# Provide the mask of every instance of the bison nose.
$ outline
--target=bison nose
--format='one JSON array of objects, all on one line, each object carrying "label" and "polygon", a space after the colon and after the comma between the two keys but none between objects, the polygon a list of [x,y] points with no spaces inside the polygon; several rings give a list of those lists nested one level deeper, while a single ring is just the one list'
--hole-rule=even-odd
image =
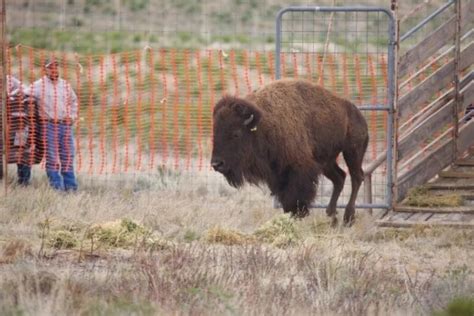
[{"label": "bison nose", "polygon": [[211,165],[214,169],[216,171],[222,171],[224,166],[224,162],[225,161],[216,159],[211,161]]}]

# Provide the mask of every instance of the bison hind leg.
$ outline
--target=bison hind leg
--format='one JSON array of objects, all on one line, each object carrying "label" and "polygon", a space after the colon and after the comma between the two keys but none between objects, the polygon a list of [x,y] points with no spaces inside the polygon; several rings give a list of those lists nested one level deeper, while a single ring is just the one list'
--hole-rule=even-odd
[{"label": "bison hind leg", "polygon": [[301,218],[309,215],[309,210],[311,202],[314,200],[316,193],[316,187],[314,183],[317,183],[317,176],[310,177],[312,176],[306,172],[300,172],[292,170],[286,174],[285,184],[283,188],[282,186],[277,194],[277,196],[283,207],[285,213],[290,212],[293,217]]},{"label": "bison hind leg", "polygon": [[364,178],[364,173],[362,167],[363,158],[367,145],[367,141],[365,141],[365,144],[362,144],[354,150],[349,152],[347,151],[343,151],[344,158],[349,169],[349,172],[351,176],[351,193],[350,198],[345,210],[344,217],[344,225],[349,226],[353,224],[355,217],[355,203],[358,192],[362,182]]},{"label": "bison hind leg", "polygon": [[332,218],[332,224],[334,227],[337,223],[336,213],[337,202],[340,195],[343,189],[346,176],[346,174],[338,165],[336,161],[328,165],[324,170],[324,174],[333,184],[333,190],[330,201],[326,210],[326,214]]}]

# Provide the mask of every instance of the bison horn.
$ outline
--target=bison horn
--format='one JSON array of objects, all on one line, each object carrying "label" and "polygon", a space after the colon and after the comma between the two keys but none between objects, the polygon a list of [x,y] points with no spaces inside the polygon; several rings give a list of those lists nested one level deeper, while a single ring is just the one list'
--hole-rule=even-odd
[{"label": "bison horn", "polygon": [[253,121],[254,117],[254,115],[252,114],[248,117],[250,118],[248,118],[244,121],[244,125],[247,126]]}]

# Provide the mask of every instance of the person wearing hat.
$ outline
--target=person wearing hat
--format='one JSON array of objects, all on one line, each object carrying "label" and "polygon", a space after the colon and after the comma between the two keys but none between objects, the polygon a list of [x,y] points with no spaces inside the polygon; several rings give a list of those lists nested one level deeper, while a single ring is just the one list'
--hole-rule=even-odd
[{"label": "person wearing hat", "polygon": [[[21,81],[12,75],[6,74],[6,89],[8,98],[13,99],[23,91],[27,90],[26,89],[21,82]],[[18,184],[21,186],[28,186],[30,182],[31,174],[31,166],[23,161],[19,161],[17,164],[17,170]]]},{"label": "person wearing hat", "polygon": [[77,118],[78,112],[77,96],[69,83],[59,76],[59,67],[58,62],[54,59],[49,59],[44,62],[44,76],[33,83],[30,89],[30,94],[34,96],[38,101],[46,137],[46,170],[48,179],[51,186],[55,189],[62,191],[75,191],[78,187],[74,171],[74,145],[73,124]]}]

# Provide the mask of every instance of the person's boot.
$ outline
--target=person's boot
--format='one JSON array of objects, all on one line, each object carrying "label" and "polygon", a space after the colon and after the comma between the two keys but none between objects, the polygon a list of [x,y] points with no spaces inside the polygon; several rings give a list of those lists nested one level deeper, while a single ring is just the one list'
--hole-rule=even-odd
[{"label": "person's boot", "polygon": [[63,180],[61,176],[58,171],[47,170],[47,176],[51,187],[56,190],[63,191],[64,191],[64,187]]},{"label": "person's boot", "polygon": [[63,178],[64,186],[64,190],[69,192],[70,191],[76,191],[78,187],[76,179],[73,171],[70,171],[66,172],[62,172],[61,174]]},{"label": "person's boot", "polygon": [[31,172],[31,166],[24,164],[17,164],[17,170],[18,180],[18,184],[21,186],[27,186],[30,184]]}]

